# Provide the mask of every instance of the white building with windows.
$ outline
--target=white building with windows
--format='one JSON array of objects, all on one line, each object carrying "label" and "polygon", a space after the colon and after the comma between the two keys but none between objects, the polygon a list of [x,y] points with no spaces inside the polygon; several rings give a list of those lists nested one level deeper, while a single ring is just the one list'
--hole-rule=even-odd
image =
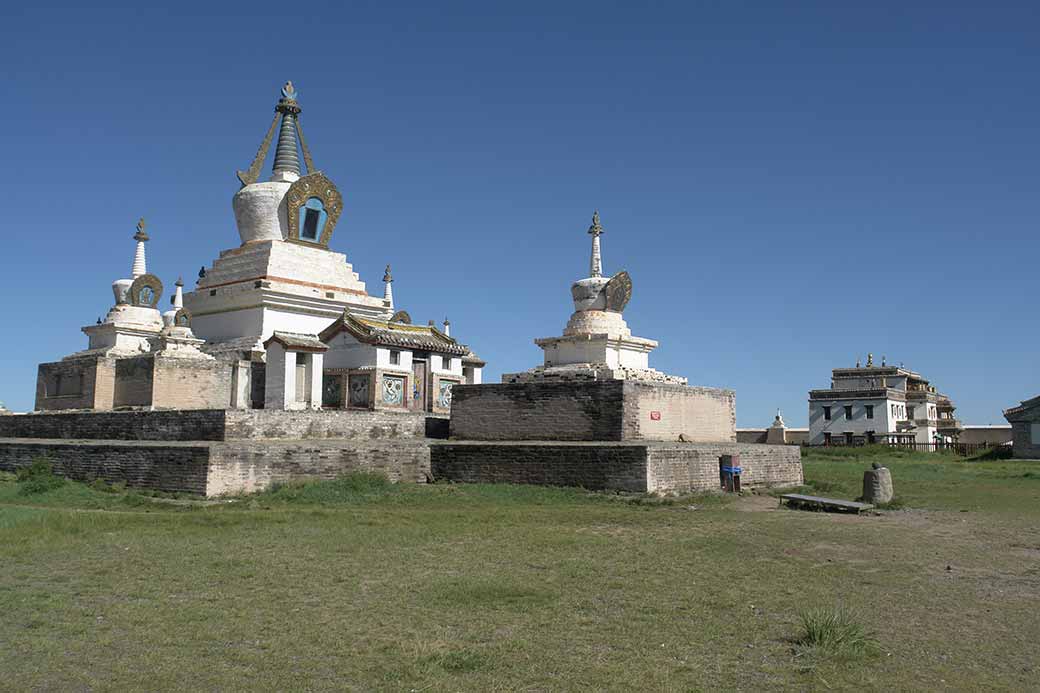
[{"label": "white building with windows", "polygon": [[881,366],[874,365],[872,355],[868,355],[866,366],[833,369],[831,388],[809,391],[809,429],[808,444],[813,445],[858,445],[879,443],[898,445],[929,444],[955,442],[962,428],[954,414],[955,408],[950,399],[941,393],[919,374],[903,367],[888,366],[883,357]]}]

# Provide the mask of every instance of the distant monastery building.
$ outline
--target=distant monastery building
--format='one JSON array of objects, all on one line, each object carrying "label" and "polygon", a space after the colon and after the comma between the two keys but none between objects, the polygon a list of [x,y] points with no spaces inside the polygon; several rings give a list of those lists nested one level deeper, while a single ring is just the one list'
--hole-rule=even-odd
[{"label": "distant monastery building", "polygon": [[919,374],[902,367],[888,366],[883,358],[880,366],[874,364],[872,355],[868,355],[866,366],[833,369],[831,388],[809,391],[809,429],[808,444],[813,445],[856,445],[880,443],[897,444],[930,444],[955,441],[963,428],[954,415],[955,407],[950,399],[940,392]]},{"label": "distant monastery building", "polygon": [[[171,310],[161,313],[157,306],[164,288],[159,278],[147,272],[145,245],[149,239],[144,220],[139,221],[130,277],[113,282],[114,304],[103,320],[83,328],[88,337],[87,349],[38,368],[36,410],[143,408],[338,409],[415,410],[446,414],[450,410],[453,385],[480,382],[484,362],[450,335],[450,324],[413,325],[408,313],[395,307],[390,266],[386,266],[382,296],[371,296],[344,254],[328,249],[343,208],[343,197],[333,182],[314,166],[300,126],[298,96],[291,82],[284,86],[268,131],[249,169],[237,173],[242,186],[232,199],[240,246],[223,251],[210,267],[202,269],[193,291],[184,292],[182,280],[176,281]],[[258,180],[276,131],[277,137],[270,179]]]}]

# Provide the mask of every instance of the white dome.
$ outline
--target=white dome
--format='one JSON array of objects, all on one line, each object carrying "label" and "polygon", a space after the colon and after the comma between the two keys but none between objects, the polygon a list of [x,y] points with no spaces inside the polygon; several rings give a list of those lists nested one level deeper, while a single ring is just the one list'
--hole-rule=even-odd
[{"label": "white dome", "polygon": [[243,244],[253,241],[268,240],[283,240],[288,237],[287,211],[283,202],[285,195],[293,183],[286,181],[269,181],[247,185],[233,196],[233,206],[239,234]]},{"label": "white dome", "polygon": [[571,289],[575,311],[592,310],[606,310],[606,296],[603,290],[609,281],[609,278],[601,277],[589,277],[574,282]]}]

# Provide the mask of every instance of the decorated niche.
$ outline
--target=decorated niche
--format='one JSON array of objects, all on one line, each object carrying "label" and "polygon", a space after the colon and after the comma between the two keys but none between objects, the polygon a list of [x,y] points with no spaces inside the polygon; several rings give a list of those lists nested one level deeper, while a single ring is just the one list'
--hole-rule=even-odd
[{"label": "decorated niche", "polygon": [[440,380],[438,388],[438,395],[437,400],[438,406],[444,409],[450,409],[452,401],[452,390],[455,383],[454,381]]},{"label": "decorated niche", "polygon": [[191,324],[191,312],[185,308],[179,308],[174,315],[173,322],[175,327],[190,328]]},{"label": "decorated niche", "polygon": [[133,306],[149,308],[155,309],[162,294],[163,288],[162,282],[155,275],[149,274],[145,274],[138,277],[132,282],[128,291],[128,297],[130,302]]},{"label": "decorated niche", "polygon": [[332,232],[342,211],[343,203],[342,197],[335,185],[319,171],[302,177],[293,183],[285,195],[289,240],[305,243],[327,246],[331,238]]},{"label": "decorated niche", "polygon": [[405,382],[403,377],[383,375],[382,380],[382,400],[384,404],[400,406],[404,404],[404,388]]},{"label": "decorated niche", "polygon": [[368,408],[370,405],[370,387],[371,377],[367,374],[357,375],[353,374],[348,377],[348,406],[356,408]]}]

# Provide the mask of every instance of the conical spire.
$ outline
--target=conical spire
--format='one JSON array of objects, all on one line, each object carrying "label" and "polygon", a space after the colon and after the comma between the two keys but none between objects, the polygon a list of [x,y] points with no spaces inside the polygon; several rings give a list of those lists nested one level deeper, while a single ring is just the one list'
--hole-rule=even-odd
[{"label": "conical spire", "polygon": [[179,276],[175,285],[175,294],[173,298],[172,304],[175,309],[183,308],[183,279]]},{"label": "conical spire", "polygon": [[602,277],[602,262],[600,246],[600,235],[604,232],[602,228],[597,209],[594,213],[592,219],[592,223],[587,232],[592,235],[592,246],[590,262],[590,277]]},{"label": "conical spire", "polygon": [[133,238],[137,242],[136,249],[131,272],[132,280],[147,273],[145,249],[144,243],[150,239],[145,230],[145,222],[142,216],[139,220],[136,227],[137,231]]},{"label": "conical spire", "polygon": [[290,173],[300,176],[300,164],[298,154],[297,131],[297,115],[301,112],[296,100],[297,94],[290,80],[281,90],[282,97],[277,105],[276,109],[282,116],[273,167],[274,175]]}]

